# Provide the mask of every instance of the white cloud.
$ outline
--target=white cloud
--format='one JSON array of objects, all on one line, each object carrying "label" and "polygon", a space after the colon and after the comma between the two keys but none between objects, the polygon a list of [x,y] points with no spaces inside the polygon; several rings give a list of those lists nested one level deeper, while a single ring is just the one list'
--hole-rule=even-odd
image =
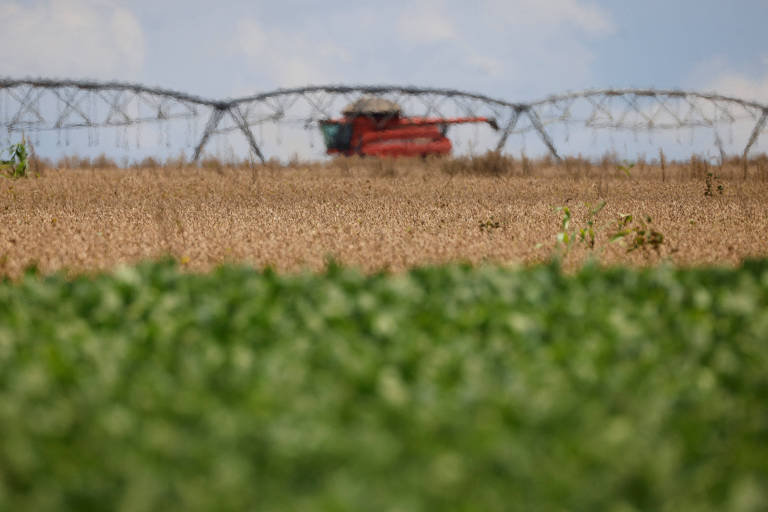
[{"label": "white cloud", "polygon": [[547,87],[547,93],[558,87],[571,88],[591,85],[590,78],[595,57],[589,41],[607,36],[616,31],[616,26],[609,12],[593,3],[581,0],[479,0],[471,6],[452,1],[427,0],[426,4],[420,2],[400,15],[397,27],[401,39],[411,44],[415,61],[419,58],[418,49],[412,43],[440,43],[439,49],[421,57],[421,61],[426,63],[430,78],[443,74],[453,82],[459,81],[463,87],[503,87],[505,96],[522,94],[522,100],[541,96],[541,87]]},{"label": "white cloud", "polygon": [[456,35],[455,27],[452,21],[442,13],[444,7],[440,4],[431,3],[426,5],[420,3],[417,8],[407,10],[400,15],[397,26],[399,34],[406,40],[413,43],[434,43],[454,39]]},{"label": "white cloud", "polygon": [[109,79],[134,79],[142,68],[145,53],[143,32],[138,20],[130,11],[119,7],[107,0],[49,0],[30,5],[13,2],[0,2],[0,19],[4,20],[0,33],[0,60],[3,64],[3,74],[15,76],[42,76],[83,77]]},{"label": "white cloud", "polygon": [[417,2],[362,3],[352,8],[328,9],[327,16],[318,18],[316,13],[274,17],[264,14],[239,21],[230,39],[232,53],[245,63],[242,75],[252,91],[254,78],[262,79],[259,87],[288,86],[335,82],[380,83],[402,82],[480,90],[498,95],[536,97],[557,88],[573,88],[590,85],[595,54],[589,42],[602,37],[616,29],[608,11],[584,0],[481,0],[471,5],[459,0],[424,0]]},{"label": "white cloud", "polygon": [[347,50],[331,42],[321,42],[310,40],[298,28],[295,32],[273,28],[267,30],[254,20],[241,20],[238,25],[233,42],[235,51],[242,53],[249,59],[249,67],[256,70],[263,71],[274,84],[280,86],[298,86],[316,83],[327,83],[340,80],[344,77],[337,71],[340,65],[349,61],[350,55]]},{"label": "white cloud", "polygon": [[571,26],[591,35],[601,36],[613,33],[616,28],[614,23],[609,14],[597,5],[585,3],[579,0],[486,0],[485,4],[498,19],[512,26],[523,26],[531,29],[558,28],[565,26]]},{"label": "white cloud", "polygon": [[496,77],[501,76],[504,70],[504,66],[498,59],[485,55],[478,55],[480,54],[471,56],[467,60],[467,62],[471,68],[484,74],[491,77]]},{"label": "white cloud", "polygon": [[463,62],[467,73],[477,73],[471,78],[475,81],[486,80],[504,88],[503,96],[519,99],[535,99],[554,90],[578,88],[593,85],[591,79],[595,56],[588,41],[610,35],[616,28],[608,12],[594,5],[578,0],[478,0],[475,16],[469,15],[456,24],[464,38],[460,50],[464,50]]}]

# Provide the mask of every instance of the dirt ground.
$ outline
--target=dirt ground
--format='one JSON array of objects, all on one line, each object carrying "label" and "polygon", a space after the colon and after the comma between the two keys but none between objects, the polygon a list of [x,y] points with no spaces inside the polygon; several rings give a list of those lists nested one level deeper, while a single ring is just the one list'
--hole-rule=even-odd
[{"label": "dirt ground", "polygon": [[[747,257],[768,256],[768,181],[742,178],[736,170],[723,180],[710,178],[709,195],[705,176],[662,177],[657,171],[639,178],[629,175],[541,173],[528,176],[450,173],[428,166],[393,164],[355,168],[348,165],[292,168],[218,169],[47,170],[40,177],[0,182],[0,275],[16,276],[33,263],[45,272],[64,269],[76,272],[110,268],[117,265],[170,254],[190,270],[205,270],[224,262],[241,262],[283,270],[320,269],[329,257],[371,271],[453,261],[511,263],[530,263],[546,260],[558,251],[557,234],[562,231],[563,212],[555,208],[566,205],[574,216],[567,230],[577,237],[564,261],[575,266],[590,254],[609,264],[653,264],[664,261],[685,265],[734,264]],[[607,204],[594,218],[595,248],[579,240],[578,230],[587,227],[587,211],[603,201]],[[627,252],[641,229],[647,242],[652,230],[664,236],[662,243]],[[619,214],[632,214],[633,221],[620,229],[638,228],[618,242],[608,240],[618,231]],[[652,218],[643,226],[637,219]]]}]

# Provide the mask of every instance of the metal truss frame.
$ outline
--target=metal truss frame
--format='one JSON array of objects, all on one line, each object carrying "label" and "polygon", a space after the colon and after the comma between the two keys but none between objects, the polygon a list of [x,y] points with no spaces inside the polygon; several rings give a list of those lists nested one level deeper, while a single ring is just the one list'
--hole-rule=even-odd
[{"label": "metal truss frame", "polygon": [[[745,158],[768,124],[768,105],[724,95],[675,90],[639,89],[598,89],[552,96],[534,102],[512,102],[475,93],[451,89],[385,85],[375,86],[355,86],[331,85],[281,89],[236,99],[212,100],[181,92],[129,83],[39,79],[0,79],[0,126],[9,132],[59,130],[125,126],[209,116],[194,150],[194,160],[199,159],[212,135],[237,131],[244,135],[253,154],[263,162],[266,158],[251,128],[266,123],[300,122],[307,126],[336,115],[339,101],[350,102],[364,96],[380,96],[406,105],[410,115],[436,116],[461,115],[494,117],[500,125],[496,150],[502,151],[511,134],[531,132],[535,134],[554,157],[560,159],[556,142],[548,130],[548,126],[573,124],[591,129],[646,131],[706,127],[712,128],[741,120],[753,120],[754,124],[743,150]],[[52,114],[39,106],[46,98],[57,105]],[[720,137],[715,130],[715,139],[722,155],[723,149]]]}]

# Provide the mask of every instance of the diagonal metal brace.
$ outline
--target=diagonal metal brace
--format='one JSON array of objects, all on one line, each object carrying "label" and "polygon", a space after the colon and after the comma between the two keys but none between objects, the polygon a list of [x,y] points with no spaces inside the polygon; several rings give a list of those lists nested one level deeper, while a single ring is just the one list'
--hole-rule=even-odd
[{"label": "diagonal metal brace", "polygon": [[247,121],[240,108],[236,105],[228,110],[229,114],[246,137],[251,149],[258,157],[262,163],[265,163],[265,159],[258,145]]},{"label": "diagonal metal brace", "polygon": [[544,128],[544,127],[539,117],[533,109],[527,108],[525,111],[530,120],[532,125],[538,133],[540,137],[549,150],[551,154],[555,157],[558,162],[562,161],[551,138]]},{"label": "diagonal metal brace", "polygon": [[198,161],[204,148],[210,137],[215,131],[224,115],[228,109],[227,107],[218,106],[214,106],[214,109],[207,123],[203,133],[194,153],[193,159],[194,163]]},{"label": "diagonal metal brace", "polygon": [[515,108],[508,121],[497,144],[496,151],[499,152],[502,150],[506,143],[508,138],[514,129],[516,125],[520,115],[522,109]]}]

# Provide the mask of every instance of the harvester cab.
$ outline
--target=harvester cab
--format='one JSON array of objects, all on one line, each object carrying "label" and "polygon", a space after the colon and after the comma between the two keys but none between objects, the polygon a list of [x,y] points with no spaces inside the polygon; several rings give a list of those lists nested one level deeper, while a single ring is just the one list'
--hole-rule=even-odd
[{"label": "harvester cab", "polygon": [[326,121],[321,124],[321,128],[324,140],[328,153],[336,152],[341,153],[349,151],[351,146],[352,130],[352,123],[339,123]]},{"label": "harvester cab", "polygon": [[480,117],[445,118],[405,117],[399,105],[389,100],[373,97],[364,97],[342,109],[342,119],[322,120],[320,124],[328,155],[393,156],[413,156],[448,155],[452,148],[451,142],[446,136],[448,125],[479,122],[488,123],[492,128],[497,129],[495,119]]}]

